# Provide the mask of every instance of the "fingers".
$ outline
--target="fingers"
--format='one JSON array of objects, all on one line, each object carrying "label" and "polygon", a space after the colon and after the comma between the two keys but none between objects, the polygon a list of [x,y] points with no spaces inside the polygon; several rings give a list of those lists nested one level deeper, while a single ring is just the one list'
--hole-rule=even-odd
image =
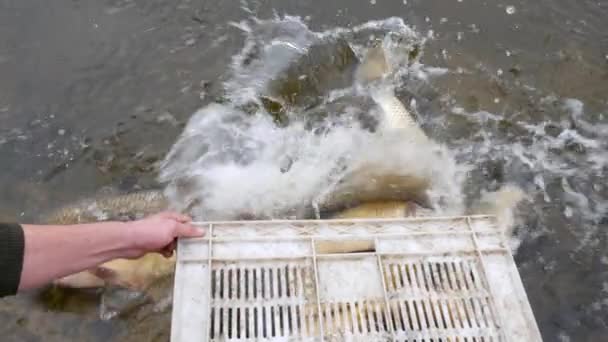
[{"label": "fingers", "polygon": [[201,237],[205,234],[204,230],[198,228],[190,224],[184,223],[179,223],[177,227],[176,233],[177,237]]},{"label": "fingers", "polygon": [[166,258],[170,258],[173,254],[177,244],[177,237],[200,237],[204,235],[204,231],[191,225],[178,223],[177,229],[175,233],[176,233],[176,238],[170,243],[157,252],[161,254]]},{"label": "fingers", "polygon": [[175,220],[181,223],[185,223],[190,222],[192,221],[191,217],[175,212],[164,212],[159,214],[160,217]]}]

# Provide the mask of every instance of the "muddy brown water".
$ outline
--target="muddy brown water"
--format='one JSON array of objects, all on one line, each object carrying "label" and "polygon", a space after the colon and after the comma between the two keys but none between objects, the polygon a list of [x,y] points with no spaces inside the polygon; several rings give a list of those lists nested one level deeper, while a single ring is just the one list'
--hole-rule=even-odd
[{"label": "muddy brown water", "polygon": [[[0,220],[32,221],[43,210],[111,188],[126,191],[155,186],[154,164],[164,156],[192,113],[221,92],[221,79],[233,56],[242,46],[243,36],[227,23],[251,16],[241,9],[241,1],[169,1],[159,0],[73,1],[0,0]],[[399,15],[421,32],[432,30],[434,38],[425,44],[423,64],[459,70],[430,81],[428,86],[406,91],[416,98],[423,125],[433,137],[460,148],[478,143],[480,131],[495,134],[495,144],[525,143],[532,137],[512,121],[560,123],[565,113],[546,103],[548,98],[575,98],[584,103],[584,118],[597,127],[608,123],[608,2],[555,0],[463,1],[428,0],[324,1],[249,1],[256,17],[269,18],[274,12],[309,17],[309,26],[316,31]],[[584,148],[575,144],[569,163],[574,172],[570,182],[581,193],[588,194],[595,218],[574,207],[574,214],[564,215],[564,205],[569,203],[558,178],[545,175],[546,190],[552,201],[543,201],[543,195],[534,191],[532,202],[520,211],[523,239],[515,259],[545,341],[603,341],[608,331],[608,282],[607,215],[601,204],[608,199],[605,183],[606,166],[588,175]],[[5,341],[46,341],[167,340],[168,317],[147,312],[105,322],[97,319],[97,293],[44,291],[21,295],[0,302],[0,334]],[[470,185],[472,193],[496,180],[515,182],[533,190],[535,172],[495,156],[480,161],[473,174],[479,176],[479,184]],[[444,114],[456,106],[468,112],[486,111],[502,118],[496,124]]]}]

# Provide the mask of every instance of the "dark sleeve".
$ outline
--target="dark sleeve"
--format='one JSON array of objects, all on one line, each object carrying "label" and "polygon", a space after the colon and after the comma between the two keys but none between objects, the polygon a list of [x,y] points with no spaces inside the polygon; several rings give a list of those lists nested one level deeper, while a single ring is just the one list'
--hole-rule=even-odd
[{"label": "dark sleeve", "polygon": [[2,297],[16,294],[19,286],[23,264],[24,248],[24,235],[22,227],[18,224],[6,224],[0,223],[0,297]]}]

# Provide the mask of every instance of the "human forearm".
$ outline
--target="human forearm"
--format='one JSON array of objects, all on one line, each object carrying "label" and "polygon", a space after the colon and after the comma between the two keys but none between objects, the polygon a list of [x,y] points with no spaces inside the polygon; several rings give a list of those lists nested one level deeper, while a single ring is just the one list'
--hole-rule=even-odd
[{"label": "human forearm", "polygon": [[129,235],[128,223],[111,222],[64,226],[48,226],[22,225],[24,231],[25,243],[23,266],[19,288],[21,290],[34,288],[45,284],[55,279],[87,269],[112,259],[130,256],[131,250],[133,244],[132,239]]},{"label": "human forearm", "polygon": [[176,239],[180,237],[200,237],[205,233],[190,224],[190,217],[172,212],[163,212],[141,220],[124,223],[120,222],[107,222],[65,226],[0,224],[0,271],[4,272],[0,281],[0,297],[14,294],[16,289],[23,290],[45,285],[53,280],[89,269],[110,260],[120,258],[137,258],[151,252],[158,252],[168,257],[172,255]]}]

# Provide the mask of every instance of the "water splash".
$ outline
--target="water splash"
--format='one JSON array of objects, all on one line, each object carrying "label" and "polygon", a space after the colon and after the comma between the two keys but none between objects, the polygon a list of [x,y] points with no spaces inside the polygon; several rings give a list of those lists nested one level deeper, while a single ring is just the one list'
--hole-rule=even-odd
[{"label": "water splash", "polygon": [[[418,184],[409,180],[420,180],[428,189],[429,204],[442,213],[462,213],[461,181],[465,170],[455,162],[448,151],[438,144],[415,145],[399,134],[376,134],[377,123],[383,120],[381,108],[371,101],[370,88],[358,85],[354,80],[329,89],[318,87],[320,97],[304,104],[279,98],[274,93],[272,100],[289,120],[287,125],[277,125],[271,110],[261,98],[268,96],[272,84],[294,61],[312,51],[315,45],[345,41],[359,59],[371,44],[381,44],[387,53],[387,61],[393,71],[371,87],[392,90],[410,77],[427,77],[425,68],[419,61],[424,40],[397,18],[369,22],[352,28],[337,28],[322,32],[313,32],[297,17],[286,17],[268,20],[252,19],[235,24],[243,31],[246,37],[243,49],[234,57],[229,77],[225,84],[225,102],[211,104],[195,113],[162,165],[160,179],[168,184],[166,192],[176,209],[189,211],[199,218],[209,220],[251,218],[311,218],[323,211],[340,209],[340,204],[327,199],[339,189],[344,196],[360,191],[354,197],[377,199],[404,198]],[[355,185],[343,187],[341,181],[353,174]],[[349,60],[335,62],[335,58],[349,58],[345,55],[331,57],[333,63],[349,64]],[[334,69],[321,65],[312,63],[311,68]],[[310,76],[304,73],[292,79],[301,80]],[[345,67],[345,74],[354,71]]]}]

